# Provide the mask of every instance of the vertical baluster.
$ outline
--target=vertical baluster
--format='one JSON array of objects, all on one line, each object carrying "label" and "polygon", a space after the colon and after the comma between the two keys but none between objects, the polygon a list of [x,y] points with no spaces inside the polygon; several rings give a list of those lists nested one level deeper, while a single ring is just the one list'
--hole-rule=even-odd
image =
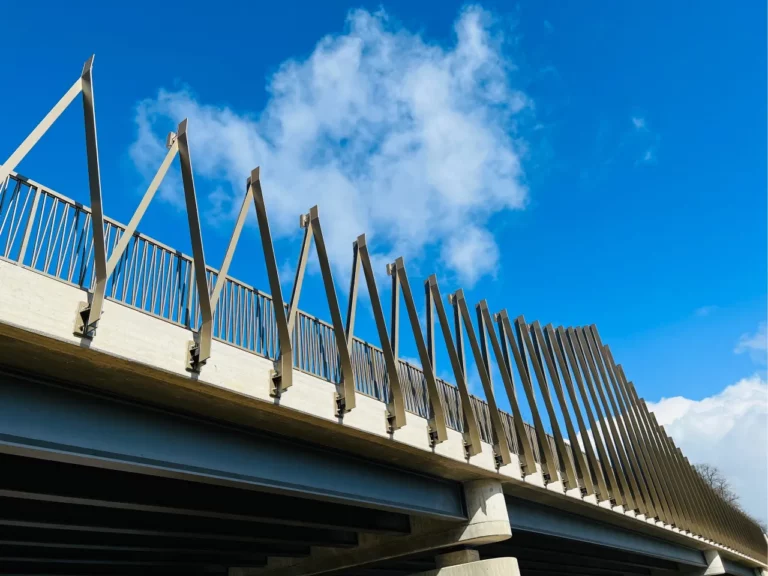
[{"label": "vertical baluster", "polygon": [[42,271],[46,273],[49,265],[52,243],[53,231],[56,226],[56,220],[58,212],[59,200],[58,198],[54,197],[53,202],[51,207],[50,224],[47,231],[48,232],[47,239],[43,239],[46,251],[43,261]]},{"label": "vertical baluster", "polygon": [[138,307],[139,298],[140,296],[143,283],[145,264],[147,260],[147,243],[142,238],[141,243],[141,255],[137,263],[137,270],[134,279],[131,301],[130,303],[134,306]]},{"label": "vertical baluster", "polygon": [[[69,228],[62,231],[62,240],[63,240],[58,252],[59,256],[55,274],[56,278],[61,278],[61,272],[68,259],[69,244],[73,237],[77,224],[77,212],[75,207],[71,226],[66,227]],[[67,210],[67,214],[69,214],[69,210]]]},{"label": "vertical baluster", "polygon": [[78,286],[85,287],[87,283],[90,288],[90,283],[85,281],[90,267],[92,247],[92,238],[91,234],[92,228],[90,225],[91,218],[91,214],[87,212],[84,223],[84,239],[81,252],[83,256],[80,267],[80,272],[78,280]]},{"label": "vertical baluster", "polygon": [[173,264],[172,271],[172,280],[169,307],[169,319],[173,322],[179,322],[179,310],[178,305],[181,299],[177,300],[177,296],[179,296],[179,292],[181,268],[181,260],[177,254],[173,254],[172,257]]},{"label": "vertical baluster", "polygon": [[[27,186],[27,193],[17,222],[12,222],[11,229],[14,233],[10,237],[10,239],[5,255],[8,258],[13,246],[17,235],[25,216],[30,197],[33,195],[31,186]],[[27,218],[27,224],[25,227],[26,231],[33,216],[31,212]],[[18,206],[18,198],[14,206]],[[14,215],[14,221],[15,219],[15,213]]]},{"label": "vertical baluster", "polygon": [[34,196],[32,206],[31,206],[20,249],[19,255],[17,260],[20,265],[24,264],[25,255],[27,250],[30,236],[37,214],[37,209],[41,193],[38,187],[29,187],[30,191]]},{"label": "vertical baluster", "polygon": [[[13,191],[10,196],[4,193],[3,198],[9,198],[3,219],[0,223],[0,238],[4,230],[5,230],[9,215],[11,218],[11,222],[6,239],[6,248],[4,251],[6,257],[9,250],[8,243],[8,239],[10,238],[18,202],[18,198],[20,193],[21,182],[16,180],[16,184]],[[0,213],[2,213],[2,205],[0,205]],[[8,185],[10,184],[10,180],[8,180]]]},{"label": "vertical baluster", "polygon": [[132,244],[130,254],[130,258],[128,262],[126,262],[126,272],[123,284],[122,295],[121,301],[128,303],[128,292],[135,284],[135,277],[138,257],[138,253],[140,245],[138,238],[134,236],[131,242]]},{"label": "vertical baluster", "polygon": [[[42,243],[42,238],[44,238],[46,228],[51,216],[50,211],[47,206],[49,197],[46,193],[43,197],[43,202],[41,208],[41,217],[38,223],[35,238],[31,263],[30,267],[35,268],[41,251]],[[43,224],[43,215],[47,213],[45,212],[48,211],[48,217]]]}]

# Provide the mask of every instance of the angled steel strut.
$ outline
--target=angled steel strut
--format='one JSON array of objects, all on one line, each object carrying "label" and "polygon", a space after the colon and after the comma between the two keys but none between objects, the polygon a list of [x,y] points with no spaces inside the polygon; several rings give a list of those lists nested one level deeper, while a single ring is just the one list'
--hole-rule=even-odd
[{"label": "angled steel strut", "polygon": [[4,181],[80,93],[82,95],[91,210],[90,216],[92,231],[94,262],[93,287],[88,303],[80,304],[74,330],[75,334],[90,338],[101,316],[106,284],[106,250],[104,238],[104,223],[95,114],[95,106],[93,84],[93,64],[95,56],[91,56],[85,64],[80,76],[65,94],[32,131],[0,168],[0,183]]},{"label": "angled steel strut", "polygon": [[389,393],[387,401],[387,427],[389,434],[406,425],[405,403],[400,379],[397,368],[397,360],[392,349],[381,304],[365,236],[364,234],[359,236],[353,246],[353,260],[345,337],[351,354],[354,337],[353,335],[359,282],[359,268],[362,267],[370,299],[375,322],[385,363]]},{"label": "angled steel strut", "polygon": [[406,271],[403,258],[399,256],[393,264],[387,265],[387,272],[392,278],[392,324],[390,332],[393,354],[398,359],[399,332],[399,294],[401,290],[414,337],[425,380],[429,403],[431,410],[428,429],[430,445],[433,446],[446,440],[447,433],[444,410],[426,343],[420,325],[418,313],[416,309]]},{"label": "angled steel strut", "polygon": [[475,413],[472,406],[466,380],[466,365],[464,357],[462,340],[461,325],[457,321],[456,330],[456,347],[453,339],[436,277],[433,273],[425,283],[425,288],[427,319],[426,325],[430,362],[433,373],[436,369],[435,361],[434,326],[433,311],[436,311],[454,375],[459,392],[463,419],[465,456],[468,458],[482,452],[480,436],[480,431]]},{"label": "angled steel strut", "polygon": [[[294,284],[288,311],[288,328],[289,334],[293,333],[301,290],[312,239],[314,240],[327,300],[331,317],[335,339],[341,367],[340,381],[337,386],[337,392],[335,397],[337,417],[342,417],[344,413],[352,410],[355,406],[355,385],[350,353],[351,341],[348,341],[344,324],[341,315],[330,265],[320,222],[318,206],[313,206],[309,212],[300,218],[300,225],[305,231],[296,271]],[[353,324],[348,322],[348,327],[351,331]]]}]

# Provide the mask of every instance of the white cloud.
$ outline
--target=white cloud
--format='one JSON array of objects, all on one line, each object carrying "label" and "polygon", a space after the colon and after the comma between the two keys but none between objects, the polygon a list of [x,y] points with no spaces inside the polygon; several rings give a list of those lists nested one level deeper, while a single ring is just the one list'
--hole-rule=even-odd
[{"label": "white cloud", "polygon": [[646,128],[646,123],[645,118],[641,117],[632,117],[631,120],[635,129],[638,130],[645,130]]},{"label": "white cloud", "polygon": [[748,353],[753,360],[760,363],[765,363],[768,350],[768,335],[766,323],[764,322],[759,324],[757,331],[753,334],[742,334],[740,337],[734,350],[736,354]]},{"label": "white cloud", "polygon": [[742,380],[713,396],[697,401],[682,397],[663,398],[657,403],[648,403],[648,407],[654,412],[658,421],[672,437],[692,463],[709,463],[719,468],[731,482],[745,509],[754,516],[763,520],[768,520],[768,384],[759,374]]},{"label": "white cloud", "polygon": [[452,236],[443,244],[442,259],[452,269],[460,272],[461,279],[471,286],[482,276],[494,272],[498,261],[499,253],[498,248],[492,235],[488,230],[474,227],[468,227],[461,235]]},{"label": "white cloud", "polygon": [[[356,11],[349,14],[346,33],[323,38],[307,59],[286,61],[268,82],[269,102],[258,113],[245,113],[217,104],[199,102],[190,90],[160,90],[156,97],[140,102],[137,113],[138,136],[131,150],[132,159],[149,178],[162,158],[164,133],[182,118],[189,117],[189,133],[198,188],[219,190],[207,199],[214,218],[231,218],[239,204],[246,178],[252,168],[261,164],[264,191],[276,237],[297,236],[296,216],[318,203],[330,256],[341,276],[346,275],[352,242],[360,232],[366,232],[377,257],[421,259],[427,249],[435,249],[448,271],[469,285],[496,268],[499,251],[487,224],[491,214],[525,207],[527,193],[521,161],[524,144],[518,137],[520,120],[533,106],[526,95],[512,86],[509,72],[514,68],[503,52],[503,37],[487,12],[473,6],[462,11],[455,24],[455,43],[443,48],[391,23],[383,12]],[[164,188],[161,197],[180,205],[178,181]]]}]

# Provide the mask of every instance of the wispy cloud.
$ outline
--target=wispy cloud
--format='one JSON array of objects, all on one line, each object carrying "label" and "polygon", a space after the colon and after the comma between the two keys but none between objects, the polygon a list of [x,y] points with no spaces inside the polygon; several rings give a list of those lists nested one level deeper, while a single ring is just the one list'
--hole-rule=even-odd
[{"label": "wispy cloud", "polygon": [[[136,119],[139,134],[131,150],[133,161],[150,178],[162,158],[164,133],[187,116],[198,189],[224,189],[208,204],[218,218],[230,218],[241,202],[243,183],[252,168],[261,164],[264,191],[276,237],[296,236],[296,217],[316,203],[320,206],[329,255],[341,278],[347,274],[352,242],[359,233],[366,232],[375,258],[402,255],[416,262],[427,253],[438,254],[446,271],[468,286],[496,269],[500,252],[487,221],[496,213],[525,208],[528,194],[522,164],[525,146],[518,128],[531,113],[532,105],[528,96],[512,84],[510,72],[514,67],[504,51],[504,36],[488,13],[474,6],[461,12],[454,25],[455,39],[451,46],[435,45],[390,21],[385,13],[350,12],[345,33],[324,37],[306,59],[286,61],[269,80],[267,105],[258,112],[237,111],[219,104],[200,101],[190,89],[164,90],[139,104]],[[179,203],[180,187],[171,183],[161,197]]]},{"label": "wispy cloud", "polygon": [[630,139],[632,143],[632,147],[638,155],[634,165],[648,165],[657,163],[657,150],[659,139],[659,135],[650,129],[647,119],[643,116],[631,116],[632,133]]},{"label": "wispy cloud", "polygon": [[718,307],[714,305],[708,305],[697,308],[694,312],[695,317],[705,317],[709,316],[716,311]]},{"label": "wispy cloud", "polygon": [[756,333],[746,333],[741,335],[734,350],[736,354],[748,353],[754,362],[765,364],[768,353],[768,332],[766,322],[761,322],[758,327]]}]

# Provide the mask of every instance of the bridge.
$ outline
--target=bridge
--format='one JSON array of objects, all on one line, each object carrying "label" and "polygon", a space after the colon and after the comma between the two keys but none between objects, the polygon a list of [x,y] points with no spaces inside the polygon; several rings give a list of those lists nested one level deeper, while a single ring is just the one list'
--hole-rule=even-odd
[{"label": "bridge", "polygon": [[[386,318],[365,236],[350,239],[353,264],[345,316],[339,303],[317,206],[301,217],[303,240],[291,296],[284,301],[258,167],[247,177],[243,202],[223,264],[216,270],[205,261],[192,164],[195,129],[184,120],[168,138],[168,153],[127,226],[107,217],[102,207],[91,58],[73,85],[0,169],[0,574],[164,574],[428,576],[524,575],[673,576],[678,574],[766,576],[768,544],[759,526],[708,487],[642,400],[594,326],[555,327],[490,309],[484,300],[471,307],[460,289],[443,296],[434,274],[424,281],[425,327],[403,258],[388,265],[392,299]],[[81,97],[85,124],[90,207],[77,203],[15,170],[61,113]],[[193,253],[188,256],[139,232],[139,222],[178,155]],[[227,274],[248,212],[254,205],[270,293],[260,291]],[[329,323],[297,308],[313,242],[330,314]],[[360,283],[364,282],[379,339],[375,345],[354,336]],[[400,337],[410,330],[421,365],[400,359]],[[454,382],[436,377],[437,346],[445,346]],[[471,395],[468,388],[467,354],[474,359],[484,398]],[[499,410],[491,377],[499,376],[511,412]]]}]

